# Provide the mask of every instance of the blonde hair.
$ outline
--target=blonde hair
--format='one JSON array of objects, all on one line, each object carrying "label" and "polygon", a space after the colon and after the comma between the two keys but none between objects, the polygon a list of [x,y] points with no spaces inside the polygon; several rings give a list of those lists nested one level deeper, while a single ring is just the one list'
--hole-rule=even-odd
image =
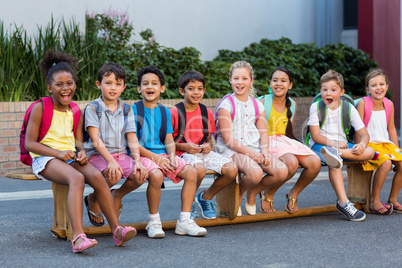
[{"label": "blonde hair", "polygon": [[[254,81],[254,74],[252,66],[246,61],[237,61],[231,65],[229,75],[229,79],[231,79],[234,69],[243,68],[245,68],[250,74],[251,79]],[[249,90],[249,96],[254,97],[256,97],[256,94],[253,86],[252,84]]]},{"label": "blonde hair", "polygon": [[320,81],[320,85],[321,87],[323,83],[333,80],[343,91],[344,87],[344,80],[343,76],[339,73],[333,70],[328,70],[326,73],[321,76]]},{"label": "blonde hair", "polygon": [[382,69],[376,68],[378,69],[371,69],[367,75],[365,79],[365,86],[367,89],[369,85],[369,81],[373,78],[377,76],[384,76],[385,80],[386,80],[386,84],[389,84],[389,79],[386,73]]}]

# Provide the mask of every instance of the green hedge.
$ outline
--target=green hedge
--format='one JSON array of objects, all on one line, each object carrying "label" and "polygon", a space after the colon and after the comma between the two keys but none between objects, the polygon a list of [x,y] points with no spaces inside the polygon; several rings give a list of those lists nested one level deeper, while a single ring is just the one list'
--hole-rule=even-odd
[{"label": "green hedge", "polygon": [[201,61],[200,52],[195,48],[187,47],[177,50],[163,46],[156,41],[151,30],[147,29],[139,33],[140,41],[134,41],[134,28],[126,13],[111,9],[101,14],[92,13],[86,15],[85,33],[81,33],[78,24],[73,20],[67,23],[64,19],[57,21],[51,20],[47,26],[38,28],[38,34],[34,37],[29,37],[23,29],[15,26],[13,31],[7,30],[0,21],[0,101],[31,101],[47,95],[45,83],[38,66],[43,53],[50,48],[70,52],[79,59],[79,68],[77,74],[79,78],[75,99],[80,100],[92,100],[100,94],[95,84],[98,70],[102,64],[113,61],[122,64],[127,70],[127,88],[122,95],[122,99],[138,99],[136,76],[140,68],[151,64],[160,68],[166,76],[166,90],[162,98],[181,98],[178,89],[178,79],[185,70],[198,70],[205,76],[207,85],[205,98],[218,98],[231,91],[228,76],[230,65],[237,60],[249,60],[255,71],[255,86],[259,94],[265,94],[268,90],[270,72],[279,65],[287,67],[294,73],[295,78],[292,96],[312,96],[319,91],[319,77],[329,69],[334,69],[343,74],[345,78],[345,85],[347,92],[353,95],[364,95],[364,78],[369,69],[377,66],[365,52],[340,44],[331,44],[319,49],[314,43],[302,44],[293,44],[290,39],[284,38],[277,40],[262,39],[259,43],[253,43],[242,51],[220,50],[218,56],[213,61]]}]

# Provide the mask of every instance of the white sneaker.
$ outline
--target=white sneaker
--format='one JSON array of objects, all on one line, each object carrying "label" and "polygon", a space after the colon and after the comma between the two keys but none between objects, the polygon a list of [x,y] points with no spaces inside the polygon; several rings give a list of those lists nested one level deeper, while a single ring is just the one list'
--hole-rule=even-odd
[{"label": "white sneaker", "polygon": [[197,225],[194,220],[190,219],[180,222],[180,220],[177,220],[176,229],[175,228],[175,233],[179,235],[199,236],[203,236],[207,234],[207,230],[204,228]]},{"label": "white sneaker", "polygon": [[343,164],[343,161],[339,154],[337,149],[333,147],[327,146],[323,147],[322,147],[320,151],[328,166],[335,169],[339,169],[342,168]]},{"label": "white sneaker", "polygon": [[163,238],[165,237],[165,233],[162,229],[162,225],[160,220],[150,220],[145,228],[147,231],[148,237],[153,238]]}]

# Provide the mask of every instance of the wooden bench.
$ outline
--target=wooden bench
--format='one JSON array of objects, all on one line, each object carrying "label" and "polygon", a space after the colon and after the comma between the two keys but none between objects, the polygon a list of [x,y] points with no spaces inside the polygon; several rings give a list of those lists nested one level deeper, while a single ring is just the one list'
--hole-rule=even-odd
[{"label": "wooden bench", "polygon": [[[335,205],[328,205],[303,208],[299,209],[296,213],[291,214],[285,211],[277,211],[269,213],[258,213],[252,216],[248,215],[244,215],[240,217],[236,217],[239,205],[239,190],[240,173],[235,180],[216,195],[216,200],[220,217],[210,220],[199,218],[195,219],[198,225],[202,227],[232,224],[271,220],[312,215],[317,214],[328,213],[337,211]],[[369,202],[371,194],[371,177],[373,172],[367,172],[363,171],[360,163],[344,162],[348,175],[348,197],[355,205],[359,209],[363,208],[365,212],[369,212]],[[52,187],[54,199],[54,210],[53,225],[50,230],[55,237],[62,238],[67,238],[67,240],[72,240],[72,232],[71,225],[67,210],[67,200],[68,186],[57,184],[52,182]],[[112,232],[107,224],[101,227],[89,226],[84,226],[84,232],[89,235],[108,234]],[[7,173],[5,177],[27,180],[40,180],[35,175],[22,173]],[[145,231],[146,223],[131,223],[122,225],[135,227],[139,231]],[[175,228],[176,224],[175,219],[170,221],[163,221],[163,228],[167,230]],[[213,171],[208,170],[206,175],[213,175],[214,179],[218,175]]]}]

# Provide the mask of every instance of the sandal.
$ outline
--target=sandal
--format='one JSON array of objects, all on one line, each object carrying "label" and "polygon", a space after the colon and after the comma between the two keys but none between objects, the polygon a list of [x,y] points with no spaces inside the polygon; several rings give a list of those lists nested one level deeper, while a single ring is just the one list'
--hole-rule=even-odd
[{"label": "sandal", "polygon": [[[136,236],[137,232],[137,230],[133,227],[126,227],[118,226],[115,230],[113,236],[114,241],[117,247],[123,246],[127,241]],[[122,229],[121,234],[121,240],[118,240],[116,237],[116,233],[118,229]]]},{"label": "sandal", "polygon": [[393,211],[396,213],[402,213],[402,205],[397,205],[399,206],[393,206]]},{"label": "sandal", "polygon": [[[81,252],[85,250],[96,246],[97,245],[97,241],[94,239],[88,239],[85,233],[81,233],[74,238],[72,242],[72,251],[75,253]],[[84,240],[82,243],[77,246],[75,246],[75,242],[79,239],[77,238],[80,238]]]},{"label": "sandal", "polygon": [[[272,210],[274,209],[273,206],[273,200],[266,198],[265,194],[259,193],[260,201],[260,208],[261,212],[265,213],[269,213],[269,211],[264,210],[262,206],[262,201],[268,202],[270,205]],[[273,210],[272,212],[274,212]]]},{"label": "sandal", "polygon": [[[285,207],[285,209],[288,213],[292,214],[296,212],[297,211],[293,211],[295,203],[297,202],[297,199],[291,197],[290,195],[286,194],[286,199],[288,203],[287,204]],[[289,201],[292,201],[292,210],[289,209],[288,206]]]},{"label": "sandal", "polygon": [[[102,212],[99,213],[99,215],[94,213],[94,212],[89,209],[89,205],[88,201],[89,195],[87,196],[85,196],[84,200],[88,215],[90,221],[92,225],[99,227],[104,225],[105,223],[103,219],[102,216]],[[102,219],[103,221],[98,223],[99,222],[94,221],[91,217],[91,215],[96,218],[98,219]]]},{"label": "sandal", "polygon": [[[382,203],[383,206],[378,209],[371,209],[370,207],[370,211],[374,214],[383,215],[390,215],[393,211],[394,207],[393,209],[393,205],[392,203],[388,203],[386,204]],[[385,208],[385,211],[381,212],[381,210],[384,210]],[[389,207],[386,206],[388,205]]]}]

